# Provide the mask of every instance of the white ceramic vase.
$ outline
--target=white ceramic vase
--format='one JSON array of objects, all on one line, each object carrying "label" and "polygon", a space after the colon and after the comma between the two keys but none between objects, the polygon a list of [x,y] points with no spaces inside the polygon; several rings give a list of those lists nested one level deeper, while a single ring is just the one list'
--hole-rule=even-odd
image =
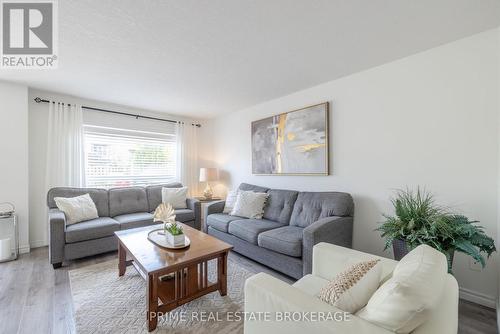
[{"label": "white ceramic vase", "polygon": [[175,236],[170,233],[167,230],[165,234],[165,235],[169,244],[175,247],[184,245],[185,243],[185,236],[184,234],[176,235]]}]

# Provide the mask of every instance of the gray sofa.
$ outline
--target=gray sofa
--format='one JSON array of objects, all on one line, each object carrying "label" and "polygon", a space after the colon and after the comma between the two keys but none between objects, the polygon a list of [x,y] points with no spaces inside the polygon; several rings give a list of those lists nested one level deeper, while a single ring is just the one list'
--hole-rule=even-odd
[{"label": "gray sofa", "polygon": [[248,191],[267,192],[269,196],[264,211],[263,219],[247,219],[222,213],[224,208],[224,201],[214,202],[207,206],[204,229],[207,233],[233,245],[233,250],[252,259],[297,279],[311,272],[312,268],[312,250],[314,245],[320,242],[326,242],[346,247],[352,247],[352,239],[354,204],[350,194],[338,192],[301,192],[289,190],[268,189],[264,187],[242,183],[238,189]]},{"label": "gray sofa", "polygon": [[[71,260],[115,250],[117,249],[117,241],[114,235],[115,231],[151,225],[153,224],[153,212],[162,201],[161,188],[166,187],[177,188],[183,186],[179,182],[145,187],[133,187],[105,189],[89,188],[74,188],[60,187],[50,189],[47,195],[47,204],[49,208],[49,256],[54,268],[59,268],[64,260]],[[57,208],[54,197],[75,197],[86,193],[90,195],[97,207],[99,218],[66,226],[65,214]],[[187,198],[187,209],[175,209],[176,220],[198,229],[201,229],[201,206],[197,199]]]}]

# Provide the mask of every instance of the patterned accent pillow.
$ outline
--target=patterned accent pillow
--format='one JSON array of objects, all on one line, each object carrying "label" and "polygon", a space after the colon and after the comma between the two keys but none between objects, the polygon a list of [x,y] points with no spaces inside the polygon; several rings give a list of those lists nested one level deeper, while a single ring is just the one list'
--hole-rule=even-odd
[{"label": "patterned accent pillow", "polygon": [[365,306],[368,302],[373,294],[378,288],[382,271],[382,267],[379,258],[373,260],[365,261],[354,264],[344,271],[340,273],[324,287],[320,291],[318,298],[323,301],[332,305],[346,312],[355,313]]},{"label": "patterned accent pillow", "polygon": [[88,193],[83,195],[70,198],[57,197],[53,198],[59,210],[63,211],[66,217],[66,225],[69,225],[89,220],[98,218],[98,212],[95,204]]},{"label": "patterned accent pillow", "polygon": [[237,197],[235,205],[230,214],[230,215],[235,216],[243,217],[245,218],[262,219],[264,211],[264,207],[266,203],[268,197],[268,193],[261,193],[250,191],[239,191]]},{"label": "patterned accent pillow", "polygon": [[226,197],[223,213],[230,214],[235,204],[239,190],[231,190],[233,191],[229,191]]}]

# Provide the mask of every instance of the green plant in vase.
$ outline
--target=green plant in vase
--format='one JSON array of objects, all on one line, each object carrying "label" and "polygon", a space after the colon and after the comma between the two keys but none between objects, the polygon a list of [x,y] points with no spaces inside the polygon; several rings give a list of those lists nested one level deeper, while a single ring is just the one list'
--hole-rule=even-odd
[{"label": "green plant in vase", "polygon": [[416,192],[409,189],[397,191],[396,196],[391,200],[395,211],[394,215],[384,215],[385,220],[377,229],[385,240],[385,249],[392,246],[396,260],[400,260],[410,250],[421,244],[426,244],[444,253],[448,260],[448,270],[451,272],[455,250],[464,253],[472,257],[484,267],[486,264],[483,256],[484,252],[488,257],[496,250],[493,239],[486,235],[482,226],[478,225],[478,221],[473,221],[462,215],[452,213],[447,209],[436,204],[432,194],[417,187]]},{"label": "green plant in vase", "polygon": [[174,223],[165,224],[165,232],[167,232],[174,236],[182,235],[183,234],[183,230],[182,228],[178,223],[174,222]]},{"label": "green plant in vase", "polygon": [[182,227],[176,222],[171,223],[165,224],[165,235],[167,240],[169,244],[175,247],[184,245],[185,243],[185,236]]}]

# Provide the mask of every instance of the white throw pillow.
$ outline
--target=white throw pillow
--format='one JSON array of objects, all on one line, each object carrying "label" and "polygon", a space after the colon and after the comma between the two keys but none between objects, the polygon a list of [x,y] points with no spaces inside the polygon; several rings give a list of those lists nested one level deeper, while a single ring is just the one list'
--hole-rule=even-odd
[{"label": "white throw pillow", "polygon": [[234,190],[228,192],[225,202],[223,213],[230,214],[233,209],[237,199],[237,197],[239,190]]},{"label": "white throw pillow", "polygon": [[431,310],[438,302],[442,294],[447,273],[447,261],[445,255],[431,247],[426,245],[420,245],[404,257],[395,267],[392,278],[386,281],[371,297],[366,307],[357,313],[358,317],[397,333],[410,333],[428,319]]},{"label": "white throw pillow", "polygon": [[354,264],[344,271],[340,273],[324,287],[320,290],[319,299],[349,313],[354,313],[358,311],[367,304],[373,294],[378,288],[382,271],[382,265],[379,259],[375,259]]},{"label": "white throw pillow", "polygon": [[88,193],[80,196],[70,198],[56,197],[55,196],[54,200],[58,209],[65,213],[66,219],[66,224],[69,225],[89,220],[98,218],[98,212],[95,204]]},{"label": "white throw pillow", "polygon": [[261,219],[263,215],[264,211],[264,207],[266,203],[268,197],[268,193],[260,193],[249,191],[239,191],[237,197],[236,202],[233,209],[230,214],[230,215],[242,217],[246,218]]},{"label": "white throw pillow", "polygon": [[187,203],[186,203],[188,187],[176,188],[167,188],[163,187],[162,190],[162,202],[166,204],[170,203],[174,209],[183,209],[187,208]]}]

